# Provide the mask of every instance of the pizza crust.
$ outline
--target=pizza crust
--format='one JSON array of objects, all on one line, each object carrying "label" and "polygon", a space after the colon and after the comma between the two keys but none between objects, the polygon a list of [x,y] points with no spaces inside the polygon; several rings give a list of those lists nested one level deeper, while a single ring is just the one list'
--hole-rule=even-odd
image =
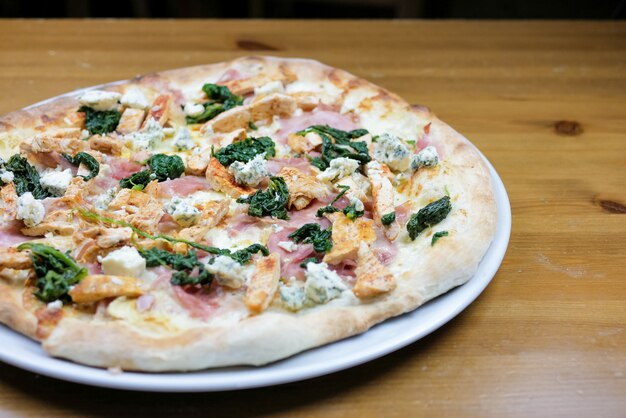
[{"label": "pizza crust", "polygon": [[[398,286],[393,292],[362,302],[352,295],[294,314],[274,308],[228,327],[194,326],[176,334],[149,334],[125,322],[74,316],[65,316],[43,342],[43,347],[52,355],[95,366],[157,372],[162,371],[193,370],[229,365],[263,365],[324,344],[364,332],[383,320],[413,310],[433,298],[470,280],[494,236],[497,214],[490,174],[480,154],[466,139],[424,108],[412,108],[396,95],[346,72],[309,60],[262,57],[248,57],[229,62],[169,71],[143,76],[127,83],[104,86],[106,90],[122,91],[136,84],[158,89],[181,89],[184,93],[197,92],[205,82],[217,82],[226,71],[234,69],[245,74],[263,73],[278,76],[290,72],[308,80],[311,85],[325,86],[321,95],[327,105],[348,101],[355,106],[340,110],[359,114],[364,128],[376,133],[395,130],[401,122],[400,130],[414,132],[416,136],[430,123],[430,133],[442,147],[445,162],[438,172],[420,171],[413,176],[413,185],[418,184],[421,176],[430,176],[432,181],[448,180],[455,209],[436,229],[451,229],[452,233],[435,246],[430,247],[430,236],[419,237],[411,244],[401,235],[401,252],[392,266]],[[16,112],[0,118],[0,134],[36,131],[43,122],[60,126],[67,113],[76,109],[76,94],[72,94],[29,109]],[[0,280],[0,321],[27,335],[34,335],[36,322],[32,314],[20,307],[12,292],[2,292],[4,284]],[[417,187],[411,191],[415,197],[412,212],[423,206],[418,203],[427,197]],[[342,89],[348,93],[334,97]]]}]

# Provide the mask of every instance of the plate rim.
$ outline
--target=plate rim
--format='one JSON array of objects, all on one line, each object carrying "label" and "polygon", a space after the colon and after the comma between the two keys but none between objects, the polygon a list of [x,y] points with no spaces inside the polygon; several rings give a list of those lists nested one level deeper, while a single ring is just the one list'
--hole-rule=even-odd
[{"label": "plate rim", "polygon": [[[374,326],[364,333],[309,350],[264,366],[256,367],[250,366],[209,369],[195,372],[157,373],[125,372],[116,375],[107,370],[79,364],[45,355],[45,361],[35,362],[29,360],[30,356],[23,357],[7,349],[10,344],[0,344],[0,361],[28,371],[54,378],[92,386],[135,391],[164,392],[212,392],[247,389],[285,384],[315,378],[357,366],[384,356],[407,346],[432,333],[454,318],[476,300],[495,276],[502,262],[508,247],[511,230],[511,212],[510,203],[506,189],[495,168],[481,152],[477,150],[487,165],[492,180],[497,208],[497,224],[495,236],[487,251],[481,260],[477,271],[468,282],[432,300],[436,304],[459,296],[460,300],[447,310],[445,314],[415,332],[409,331],[381,347],[368,348],[362,352],[356,351],[322,364],[298,366],[282,370],[275,365],[284,364],[305,353],[328,349],[336,344],[359,338],[367,338],[367,334],[374,329],[385,326],[386,321],[411,321],[410,315],[421,308],[387,320]],[[39,343],[20,334],[0,323],[0,335],[8,333],[17,338],[23,338],[36,349],[41,348]],[[486,259],[489,264],[479,281],[476,277]],[[226,381],[221,374],[228,374]]]}]

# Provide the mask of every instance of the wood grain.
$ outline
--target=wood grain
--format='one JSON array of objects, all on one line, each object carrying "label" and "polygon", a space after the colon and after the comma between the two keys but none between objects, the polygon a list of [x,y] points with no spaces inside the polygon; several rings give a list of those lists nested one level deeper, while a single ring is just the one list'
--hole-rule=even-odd
[{"label": "wood grain", "polygon": [[90,388],[38,376],[0,364],[0,416],[79,416],[91,414],[106,416],[268,416],[291,417],[474,416],[479,417],[528,416],[624,416],[626,409],[626,74],[626,23],[565,22],[277,21],[4,21],[0,22],[0,114],[73,89],[165,69],[224,60],[251,53],[314,58],[352,72],[399,93],[412,103],[426,104],[479,147],[498,170],[508,190],[513,210],[513,231],[507,256],[495,279],[477,301],[444,328],[406,348],[368,364],[321,378],[277,387],[228,393],[157,395]]}]

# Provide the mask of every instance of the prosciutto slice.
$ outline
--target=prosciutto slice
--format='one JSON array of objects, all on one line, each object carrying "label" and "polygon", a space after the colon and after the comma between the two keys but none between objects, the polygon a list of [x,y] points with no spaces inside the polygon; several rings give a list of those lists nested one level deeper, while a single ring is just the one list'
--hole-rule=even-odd
[{"label": "prosciutto slice", "polygon": [[159,183],[159,193],[164,197],[173,197],[171,196],[183,197],[187,196],[195,192],[205,190],[212,190],[208,182],[205,177],[189,176],[186,176],[172,180],[167,180],[163,182]]},{"label": "prosciutto slice", "polygon": [[276,135],[277,140],[286,145],[288,135],[304,129],[312,125],[328,125],[334,128],[348,131],[359,128],[348,116],[329,110],[318,110],[311,112],[305,112],[300,115],[281,120],[281,127]]}]

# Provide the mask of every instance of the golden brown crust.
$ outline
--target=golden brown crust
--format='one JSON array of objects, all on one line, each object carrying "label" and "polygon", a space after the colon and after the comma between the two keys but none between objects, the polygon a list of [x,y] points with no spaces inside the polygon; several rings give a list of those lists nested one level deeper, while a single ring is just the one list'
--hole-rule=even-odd
[{"label": "golden brown crust", "polygon": [[[424,127],[429,125],[429,134],[441,148],[444,163],[436,168],[420,170],[412,176],[405,187],[411,198],[411,210],[415,211],[443,193],[444,185],[450,190],[454,211],[436,230],[447,229],[451,234],[431,248],[430,243],[432,231],[427,231],[411,243],[402,230],[395,241],[402,244],[399,255],[389,268],[397,282],[394,290],[364,301],[348,296],[296,314],[270,307],[261,314],[243,319],[234,326],[194,326],[176,333],[151,334],[120,320],[93,320],[86,316],[64,316],[43,343],[44,348],[53,355],[96,366],[117,366],[127,369],[151,371],[194,370],[209,367],[244,364],[261,365],[320,345],[363,332],[385,319],[413,310],[427,301],[469,280],[495,234],[496,209],[490,174],[480,155],[468,141],[424,108],[412,108],[396,95],[345,72],[308,60],[292,60],[264,57],[248,57],[229,62],[150,74],[124,84],[106,85],[105,89],[121,92],[134,85],[170,94],[177,105],[181,104],[176,92],[191,96],[206,82],[216,82],[234,70],[251,78],[256,73],[293,73],[298,77],[328,87],[315,95],[326,105],[340,107],[344,114],[353,116],[361,126],[373,132],[385,132],[419,138],[424,135]],[[82,127],[82,121],[76,116],[77,101],[74,93],[36,106],[0,117],[0,134],[19,140],[54,127]],[[28,335],[34,335],[36,327],[34,316],[22,307],[15,289],[0,281],[0,321]],[[311,96],[306,91],[287,92],[299,106],[302,97]],[[406,254],[422,254],[418,259]],[[432,187],[424,189],[426,180]]]}]

